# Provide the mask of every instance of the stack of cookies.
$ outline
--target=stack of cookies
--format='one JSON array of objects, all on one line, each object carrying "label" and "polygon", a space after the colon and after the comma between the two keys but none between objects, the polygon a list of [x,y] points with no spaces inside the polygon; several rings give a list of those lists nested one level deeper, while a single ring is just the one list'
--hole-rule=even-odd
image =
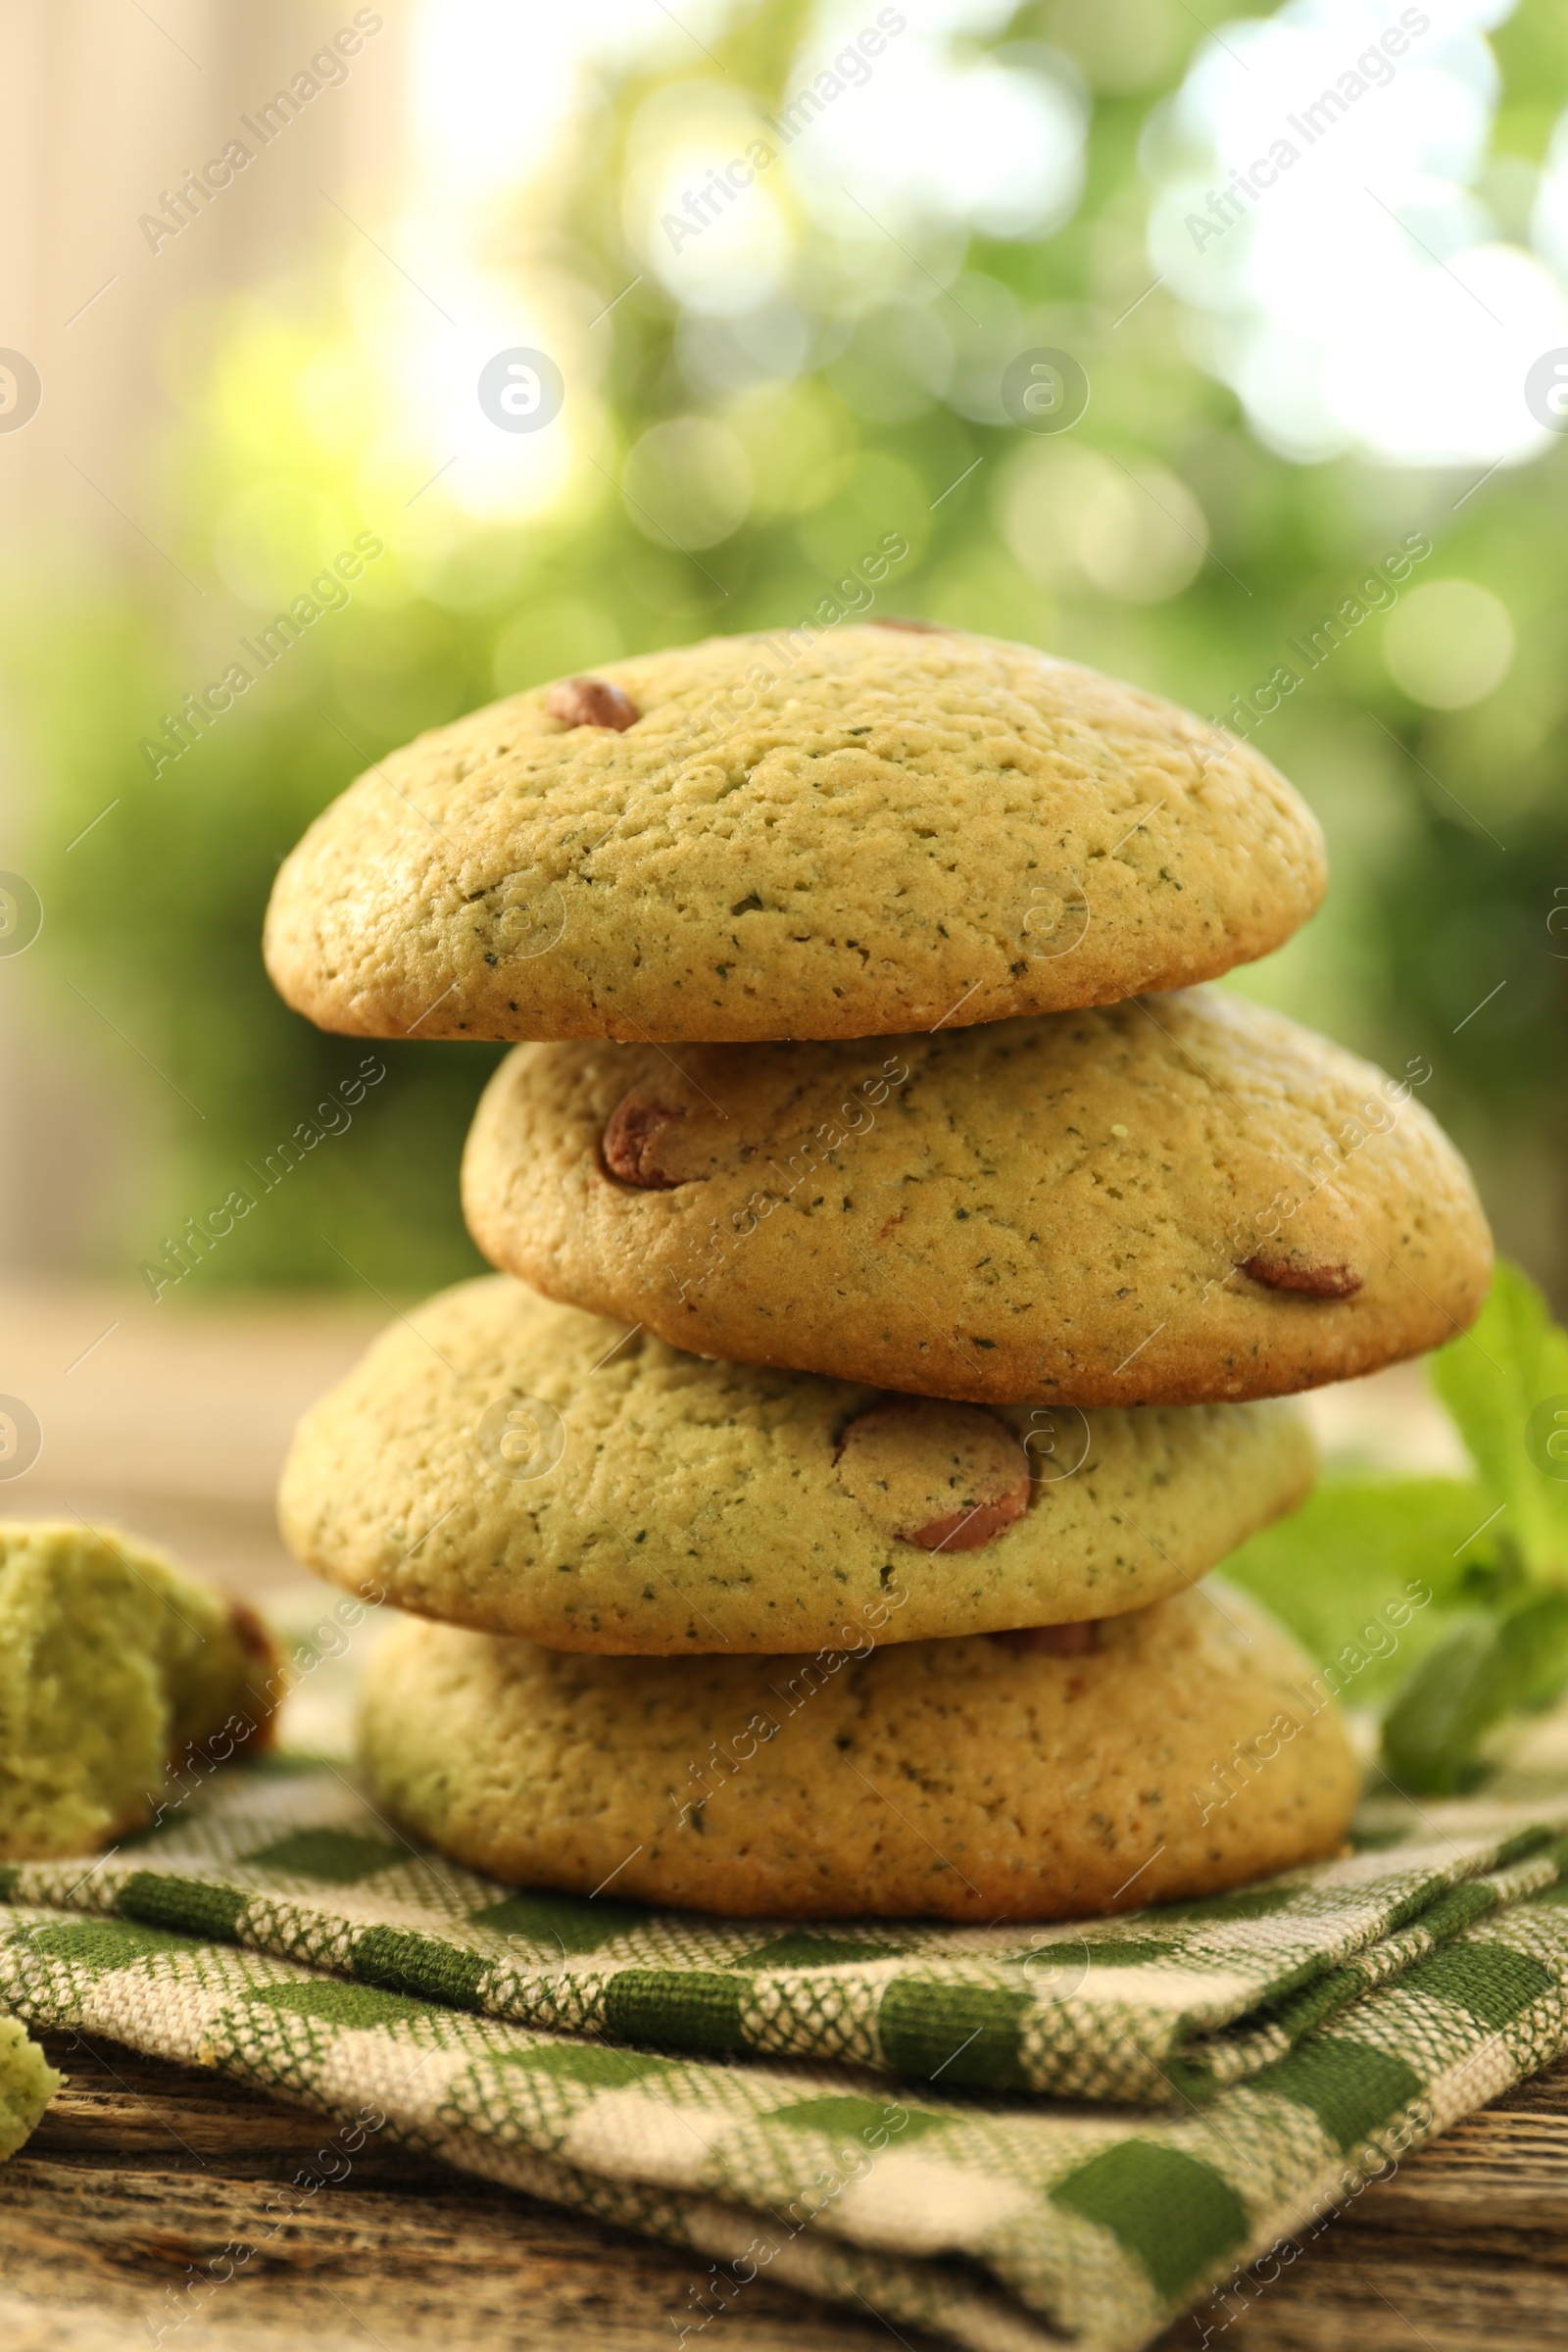
[{"label": "stack of cookies", "polygon": [[1359,1777],[1330,1694],[1285,1634],[1207,1573],[1312,1484],[1312,1444],[1289,1394],[1415,1354],[1467,1325],[1488,1286],[1489,1239],[1466,1170],[1409,1089],[1271,1012],[1197,985],[1280,945],[1315,907],[1325,880],[1318,829],[1292,788],[1252,750],[1155,699],[1023,646],[895,621],[669,650],[510,699],[421,739],[352,785],[283,865],[269,917],[268,963],[284,997],[324,1028],[357,1036],[522,1040],[481,1101],[463,1170],[469,1228],[501,1275],[455,1288],[396,1324],[300,1428],[280,1494],[284,1534],[302,1563],[408,1614],[367,1668],[361,1752],[376,1801],[416,1835],[505,1881],[740,1914],[1049,1919],[1205,1894],[1339,1847]]}]

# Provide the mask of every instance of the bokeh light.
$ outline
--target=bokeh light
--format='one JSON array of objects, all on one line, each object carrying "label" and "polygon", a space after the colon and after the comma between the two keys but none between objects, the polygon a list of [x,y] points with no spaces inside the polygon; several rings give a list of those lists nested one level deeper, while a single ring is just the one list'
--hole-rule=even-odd
[{"label": "bokeh light", "polygon": [[1145,148],[1159,187],[1150,225],[1150,254],[1167,281],[1213,321],[1204,347],[1214,370],[1235,387],[1256,431],[1276,449],[1305,462],[1357,446],[1389,462],[1453,465],[1520,461],[1542,446],[1544,431],[1521,396],[1526,371],[1542,350],[1568,340],[1568,305],[1550,266],[1555,200],[1543,199],[1541,254],[1502,240],[1482,194],[1500,84],[1484,30],[1511,13],[1508,0],[1441,0],[1396,13],[1376,0],[1295,0],[1269,19],[1234,21],[1199,51],[1178,93],[1152,121]]},{"label": "bokeh light", "polygon": [[1513,660],[1517,638],[1507,608],[1494,592],[1470,580],[1450,578],[1426,582],[1414,589],[1396,609],[1385,625],[1384,654],[1391,676],[1412,700],[1439,710],[1463,709],[1493,692],[1506,676]]},{"label": "bokeh light", "polygon": [[[498,0],[409,0],[383,96],[310,196],[309,229],[213,302],[192,288],[163,328],[166,415],[102,484],[179,568],[103,510],[118,550],[7,612],[19,708],[34,711],[37,826],[54,863],[52,926],[207,1119],[125,1091],[127,1125],[71,1166],[145,1170],[76,1211],[79,1247],[120,1264],[227,1174],[328,1070],[330,1051],[274,1004],[254,952],[266,885],[286,845],[358,768],[493,695],[714,631],[826,625],[868,609],[934,617],[1046,646],[1237,724],[1305,791],[1326,825],[1335,884],[1321,916],[1234,985],[1389,1062],[1434,1056],[1433,1103],[1474,1158],[1504,1243],[1568,1294],[1568,1109],[1543,1083],[1567,1007],[1544,923],[1568,867],[1568,49],[1551,0],[1301,0],[1231,17],[1166,0],[600,0],[526,12]],[[408,1048],[354,1182],[367,1267],[381,1284],[431,1284],[469,1268],[449,1177],[487,1048],[446,1059]],[[385,551],[222,726],[153,778],[137,740],[367,528]],[[230,1246],[215,1279],[341,1280],[319,1217],[283,1206]],[[1065,351],[1089,389],[1066,429],[1037,432],[1008,406],[1008,368]],[[563,404],[535,428],[484,407],[483,371],[517,352],[546,355]],[[74,999],[60,1009],[58,1066],[94,1054]],[[39,571],[77,560],[64,530]],[[6,451],[26,459],[52,410]],[[1454,1029],[1506,973],[1494,1008]]]}]

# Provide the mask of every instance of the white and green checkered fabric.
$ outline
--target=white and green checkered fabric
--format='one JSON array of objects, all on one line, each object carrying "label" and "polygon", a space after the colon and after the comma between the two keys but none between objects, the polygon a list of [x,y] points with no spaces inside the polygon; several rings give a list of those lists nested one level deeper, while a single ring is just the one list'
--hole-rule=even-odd
[{"label": "white and green checkered fabric", "polygon": [[1017,2090],[1183,2109],[1261,2071],[1308,2031],[1465,1929],[1568,1870],[1568,1794],[1555,1806],[1467,1802],[1394,1815],[1359,1852],[1223,1896],[1078,1926],[760,1923],[662,1911],[609,1898],[518,1892],[408,1844],[368,1804],[337,1765],[283,1757],[215,1775],[150,1833],[96,1860],[0,1866],[0,1899],[89,1911],[228,1940],[408,1995],[535,2025],[704,2054],[804,2058],[856,2065],[902,2079],[940,2079],[949,2089]]},{"label": "white and green checkered fabric", "polygon": [[1568,2046],[1568,1799],[1526,1806],[1465,1801],[1401,1818],[1356,1855],[1223,1898],[1073,1929],[752,1924],[662,1913],[625,1903],[515,1892],[407,1847],[333,1768],[281,1761],[221,1773],[158,1830],[93,1863],[12,1865],[0,1877],[0,2008],[35,2026],[103,2034],[152,2054],[211,2065],[353,2124],[371,2113],[394,2134],[475,2172],[692,2249],[725,2269],[685,2331],[698,2331],[760,2273],[994,2352],[1026,2346],[1137,2347],[1241,2265],[1305,2227],[1378,2169]]}]

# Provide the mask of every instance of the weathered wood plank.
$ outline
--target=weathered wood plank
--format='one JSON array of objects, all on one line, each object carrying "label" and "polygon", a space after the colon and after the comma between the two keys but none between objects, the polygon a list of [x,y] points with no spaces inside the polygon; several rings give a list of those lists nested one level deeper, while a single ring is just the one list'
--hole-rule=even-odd
[{"label": "weathered wood plank", "polygon": [[[617,2352],[667,2352],[707,2275],[705,2265],[370,2138],[344,2179],[302,2197],[281,2223],[268,2211],[332,2136],[318,2118],[196,2072],[140,2059],[117,2046],[62,2036],[48,2043],[51,2059],[72,2077],[26,2149],[0,2172],[0,2344],[14,2352],[233,2352],[254,2343],[270,2352],[331,2352],[380,2343],[389,2352],[498,2352],[561,2341]],[[757,2279],[722,2316],[729,2352],[886,2352],[888,2331]],[[231,2278],[211,2278],[208,2264],[227,2268],[244,2246],[254,2249]]]},{"label": "weathered wood plank", "polygon": [[[0,2344],[16,2352],[341,2352],[377,2343],[387,2352],[514,2352],[568,2336],[591,2352],[664,2352],[691,2312],[705,2266],[370,2138],[350,2171],[278,2222],[268,2212],[330,2138],[318,2118],[206,2075],[63,2036],[49,2049],[71,2078],[26,2150],[0,2174]],[[1167,2331],[1161,2352],[1403,2352],[1557,2351],[1568,2338],[1568,2061],[1464,2123],[1334,2218],[1296,2261]],[[889,2330],[756,2280],[722,2317],[726,2352],[888,2352]],[[253,2249],[232,2279],[213,2279],[206,2266]]]}]

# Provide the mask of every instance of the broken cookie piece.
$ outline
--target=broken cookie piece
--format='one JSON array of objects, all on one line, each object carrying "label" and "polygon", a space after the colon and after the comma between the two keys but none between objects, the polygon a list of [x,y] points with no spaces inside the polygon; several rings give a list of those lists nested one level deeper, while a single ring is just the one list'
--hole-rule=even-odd
[{"label": "broken cookie piece", "polygon": [[208,1772],[243,1747],[267,1745],[283,1680],[272,1642],[252,1610],[195,1579],[135,1539],[72,1524],[21,1523],[0,1526],[0,1858],[28,1859],[90,1853],[154,1820],[171,1795],[170,1772],[201,1749]]}]

